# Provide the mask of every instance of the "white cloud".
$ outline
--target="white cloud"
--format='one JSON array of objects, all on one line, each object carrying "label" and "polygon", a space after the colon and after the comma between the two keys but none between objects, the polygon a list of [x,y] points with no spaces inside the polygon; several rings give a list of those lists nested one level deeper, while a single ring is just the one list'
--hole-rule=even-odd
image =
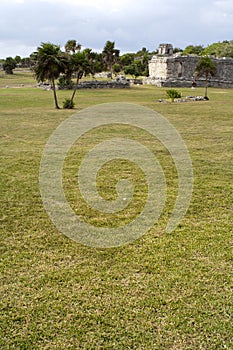
[{"label": "white cloud", "polygon": [[232,0],[217,0],[219,1],[214,1],[214,6],[215,6],[225,12],[226,10],[226,12],[231,11],[233,11],[233,4]]},{"label": "white cloud", "polygon": [[21,42],[12,40],[13,41],[0,41],[0,53],[3,52],[4,52],[4,57],[14,57],[17,55],[21,56],[22,57],[27,57],[33,52],[36,50],[36,46],[27,46]]},{"label": "white cloud", "polygon": [[213,1],[213,3],[211,7],[208,6],[204,7],[202,12],[201,19],[202,23],[208,26],[208,27],[212,27],[214,31],[216,31],[217,34],[217,28],[220,34],[226,27],[228,35],[229,37],[229,33],[233,38],[233,30],[231,30],[233,17],[233,4],[232,0],[219,0],[217,1]]},{"label": "white cloud", "polygon": [[189,44],[206,44],[215,41],[233,39],[232,24],[233,0],[215,0],[190,0],[187,4],[185,0],[107,0],[1,0],[1,13],[0,32],[0,57],[4,57],[13,51],[17,54],[24,52],[30,53],[31,48],[39,46],[41,42],[50,41],[56,44],[64,45],[68,39],[76,39],[84,46],[101,50],[107,40],[115,40],[117,48],[123,51],[136,51],[144,46],[151,50],[156,49],[160,42],[170,42],[181,48]]},{"label": "white cloud", "polygon": [[[134,4],[134,0],[113,0],[109,1],[103,0],[66,0],[65,3],[67,5],[71,5],[75,7],[82,7],[89,8],[93,10],[109,11],[116,11],[123,10]],[[62,4],[65,2],[62,0],[40,0],[41,2],[48,3],[56,4],[60,3]]]}]

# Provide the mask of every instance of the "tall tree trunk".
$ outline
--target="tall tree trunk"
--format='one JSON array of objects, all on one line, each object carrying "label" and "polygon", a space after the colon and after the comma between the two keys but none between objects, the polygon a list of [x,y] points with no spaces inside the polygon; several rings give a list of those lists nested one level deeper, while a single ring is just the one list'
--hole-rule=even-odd
[{"label": "tall tree trunk", "polygon": [[109,69],[110,67],[111,79],[113,79],[113,62],[114,61],[110,60],[110,65]]},{"label": "tall tree trunk", "polygon": [[205,96],[207,99],[208,95],[207,97],[208,82],[208,75],[206,75],[206,79],[205,90]]},{"label": "tall tree trunk", "polygon": [[54,78],[52,78],[52,88],[54,97],[55,107],[56,109],[60,109],[60,107],[59,107],[56,93],[55,82]]},{"label": "tall tree trunk", "polygon": [[72,92],[71,101],[70,99],[71,103],[72,103],[74,99],[77,89],[79,82],[79,78],[77,78],[76,83],[74,87],[73,94]]},{"label": "tall tree trunk", "polygon": [[72,105],[76,92],[78,87],[79,81],[81,78],[83,74],[82,72],[78,72],[77,74],[77,78],[76,82],[71,98],[70,102],[70,106]]},{"label": "tall tree trunk", "polygon": [[207,95],[207,93],[208,83],[206,83],[205,90],[205,98],[209,97]]}]

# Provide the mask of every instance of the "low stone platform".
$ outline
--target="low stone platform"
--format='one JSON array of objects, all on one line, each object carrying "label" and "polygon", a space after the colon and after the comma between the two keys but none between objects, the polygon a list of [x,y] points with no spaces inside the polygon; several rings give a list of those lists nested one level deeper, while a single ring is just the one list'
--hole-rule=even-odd
[{"label": "low stone platform", "polygon": [[130,84],[127,80],[115,81],[117,80],[109,81],[103,81],[95,80],[93,81],[84,81],[78,84],[78,89],[99,89],[108,88],[106,89],[113,88],[130,88]]}]

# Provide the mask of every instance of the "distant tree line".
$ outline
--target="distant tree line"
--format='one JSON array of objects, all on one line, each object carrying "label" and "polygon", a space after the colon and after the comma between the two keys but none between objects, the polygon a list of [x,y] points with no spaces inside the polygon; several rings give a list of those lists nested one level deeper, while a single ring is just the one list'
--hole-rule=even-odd
[{"label": "distant tree line", "polygon": [[10,57],[5,58],[7,59],[1,59],[0,62],[6,74],[13,74],[13,70],[17,67],[24,68],[31,68],[33,64],[33,62],[30,54],[30,57],[22,58],[18,55],[14,57],[16,58]]},{"label": "distant tree line", "polygon": [[[145,47],[135,53],[120,54],[120,50],[115,48],[115,42],[107,41],[101,53],[95,52],[89,48],[82,50],[81,45],[75,40],[68,40],[65,46],[65,54],[75,55],[78,51],[80,58],[85,56],[85,59],[89,61],[89,73],[93,75],[100,72],[106,71],[110,72],[111,78],[115,74],[117,74],[121,72],[125,74],[129,74],[135,77],[140,76],[148,76],[148,62],[157,51],[149,52]],[[22,58],[18,55],[14,57],[8,57],[4,60],[1,60],[2,66],[6,74],[13,74],[13,70],[17,67],[24,68],[33,68],[35,64],[35,53],[33,53],[28,57]]]},{"label": "distant tree line", "polygon": [[182,51],[182,55],[190,55],[209,56],[213,56],[217,58],[225,57],[229,57],[233,58],[233,40],[228,41],[226,40],[222,42],[213,43],[209,45],[205,48],[201,45],[189,45]]},{"label": "distant tree line", "polygon": [[[82,51],[89,60],[91,65],[91,69],[90,73],[93,75],[96,73],[101,72],[105,70],[109,70],[111,75],[120,73],[121,72],[127,75],[131,75],[135,77],[142,76],[148,76],[148,62],[157,51],[150,52],[144,47],[136,53],[128,53],[120,54],[120,50],[115,48],[115,42],[107,41],[101,53],[94,52],[92,49],[88,48]],[[174,53],[180,52],[183,55],[213,56],[218,58],[223,57],[229,57],[233,58],[233,40],[228,41],[226,40],[221,42],[213,43],[205,47],[202,45],[189,45],[183,50],[179,48],[174,48]],[[34,52],[28,57],[21,58],[18,54],[15,58],[11,57],[7,57],[5,60],[1,59],[2,66],[6,74],[13,74],[13,70],[17,67],[27,68],[31,68],[35,65]],[[68,40],[65,46],[65,52],[76,53],[77,51],[81,51],[81,45],[76,42],[76,40]]]}]

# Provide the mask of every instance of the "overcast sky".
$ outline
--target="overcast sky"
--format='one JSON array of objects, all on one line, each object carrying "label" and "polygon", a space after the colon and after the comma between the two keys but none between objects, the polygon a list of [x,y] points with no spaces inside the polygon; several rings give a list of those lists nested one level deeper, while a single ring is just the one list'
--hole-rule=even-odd
[{"label": "overcast sky", "polygon": [[101,51],[107,40],[115,41],[115,46],[122,52],[135,52],[145,47],[151,51],[155,50],[161,42],[172,43],[174,47],[184,48],[190,44],[196,45],[200,44],[206,46],[213,42],[233,39],[233,0],[108,0],[0,0],[0,58],[18,55],[25,57],[30,55],[42,42],[50,42],[63,46],[70,39],[75,39],[85,47],[89,47],[96,51]]}]

